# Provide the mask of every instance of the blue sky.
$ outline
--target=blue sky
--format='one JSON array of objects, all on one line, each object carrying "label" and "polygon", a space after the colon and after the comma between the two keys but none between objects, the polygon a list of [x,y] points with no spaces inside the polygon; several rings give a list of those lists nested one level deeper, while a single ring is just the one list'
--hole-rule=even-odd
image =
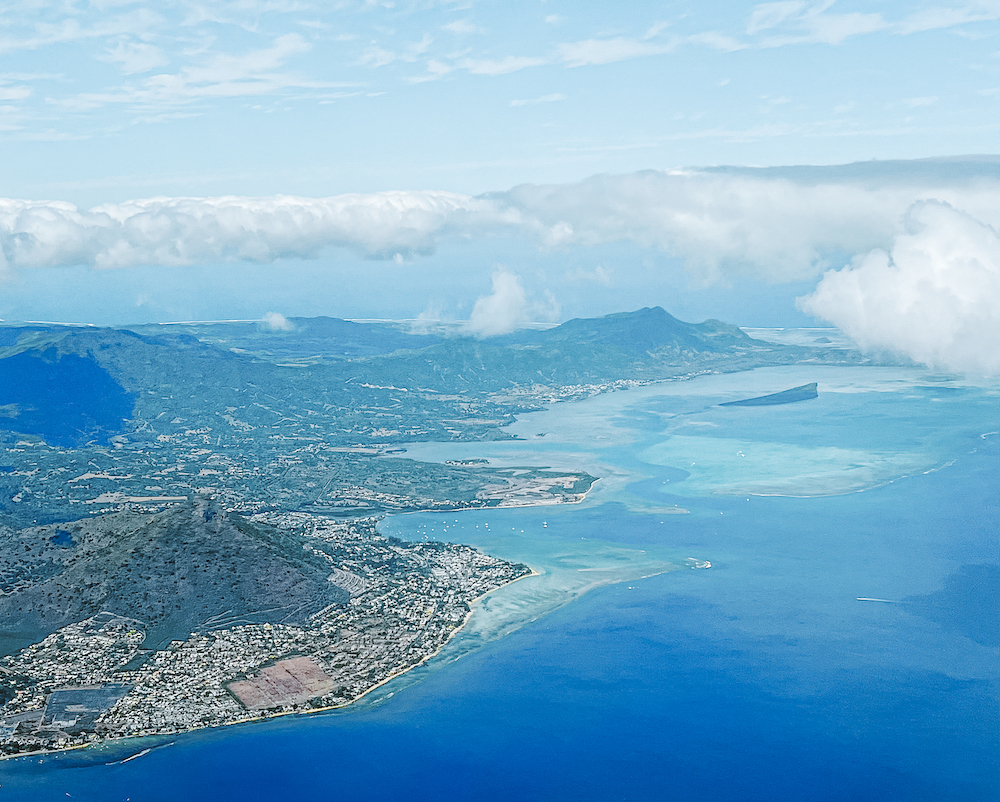
[{"label": "blue sky", "polygon": [[573,181],[593,173],[720,164],[832,164],[862,160],[995,152],[1000,130],[1000,3],[894,2],[677,2],[617,4],[578,2],[230,2],[6,2],[0,28],[5,195],[61,199],[84,205],[158,194],[332,194],[398,189],[446,189],[475,194],[528,182]]},{"label": "blue sky", "polygon": [[[811,293],[824,274],[878,251],[888,254],[922,226],[962,227],[957,219],[914,212],[913,204],[937,200],[995,233],[996,161],[915,169],[906,160],[997,152],[1000,136],[1000,2],[681,2],[612,4],[580,2],[157,2],[21,2],[0,5],[0,197],[0,235],[6,280],[0,286],[0,317],[114,321],[261,316],[265,313],[468,318],[477,300],[510,291],[517,319],[557,320],[658,304],[689,318],[720,317],[748,325],[800,325],[836,308],[794,301]],[[692,170],[713,165],[834,165],[873,160],[903,160],[883,170],[774,173]],[[287,204],[276,196],[341,200]]]}]

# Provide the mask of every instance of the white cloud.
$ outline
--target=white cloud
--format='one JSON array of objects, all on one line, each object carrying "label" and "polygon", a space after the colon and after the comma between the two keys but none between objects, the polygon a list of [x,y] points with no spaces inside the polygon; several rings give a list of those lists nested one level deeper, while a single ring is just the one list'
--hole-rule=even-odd
[{"label": "white cloud", "polygon": [[878,13],[859,13],[855,12],[844,14],[817,15],[809,20],[806,27],[809,32],[804,41],[838,45],[852,36],[873,33],[884,30],[890,26]]},{"label": "white cloud", "polygon": [[896,237],[890,252],[876,250],[856,258],[848,267],[826,273],[814,292],[799,301],[803,310],[833,322],[866,349],[897,351],[932,366],[989,376],[1000,375],[1000,238],[994,228],[941,202],[924,202],[914,206],[909,216],[909,231]]},{"label": "white cloud", "polygon": [[409,83],[414,84],[438,80],[451,72],[453,68],[449,65],[434,59],[430,59],[427,63],[427,73],[421,76],[417,76],[406,79]]},{"label": "white cloud", "polygon": [[761,31],[775,28],[790,17],[799,13],[807,5],[799,0],[791,0],[784,2],[775,2],[756,5],[746,26],[747,34],[753,35]]},{"label": "white cloud", "polygon": [[499,234],[529,236],[547,249],[629,242],[680,258],[698,285],[724,282],[741,275],[776,282],[810,279],[832,266],[830,258],[888,248],[903,229],[903,217],[914,202],[931,198],[946,202],[993,226],[1000,226],[1000,213],[995,202],[1000,184],[988,169],[979,180],[950,181],[947,177],[912,179],[905,165],[895,177],[857,181],[855,168],[818,168],[818,172],[733,170],[703,171],[648,171],[622,176],[596,176],[577,183],[554,185],[526,185],[476,198],[451,192],[390,192],[336,196],[328,198],[275,197],[156,198],[103,205],[85,212],[68,203],[0,199],[0,246],[13,268],[76,264],[110,268],[149,264],[175,265],[241,260],[266,262],[281,258],[311,258],[327,247],[345,247],[366,255],[387,258],[430,252],[440,240],[455,237],[485,239]]},{"label": "white cloud", "polygon": [[854,36],[883,32],[904,35],[933,30],[941,30],[974,23],[995,21],[1000,18],[1000,4],[993,0],[981,0],[956,7],[927,7],[897,21],[888,20],[879,13],[865,13],[857,12],[837,13],[828,11],[834,4],[834,0],[826,0],[810,3],[797,0],[761,4],[754,7],[746,26],[748,36],[765,35],[758,43],[763,47],[776,47],[793,44],[819,43],[837,45]]},{"label": "white cloud", "polygon": [[466,327],[468,331],[476,335],[486,337],[509,333],[527,321],[528,303],[526,293],[518,276],[505,270],[496,270],[492,277],[492,295],[479,297],[476,302]]},{"label": "white cloud", "polygon": [[992,197],[1000,188],[995,181],[958,186],[881,181],[872,186],[841,178],[831,171],[826,179],[796,180],[744,172],[644,172],[621,176],[595,176],[579,183],[547,186],[524,185],[489,198],[518,213],[520,227],[533,232],[545,246],[554,248],[624,241],[657,248],[682,259],[698,284],[713,284],[742,274],[773,282],[803,280],[817,276],[829,266],[830,253],[859,253],[888,245],[900,230],[904,213],[917,199],[940,198],[990,221],[1000,216]]},{"label": "white cloud", "polygon": [[498,215],[490,203],[450,192],[384,192],[317,199],[282,196],[263,198],[158,198],[103,205],[84,212],[69,203],[0,199],[0,251],[12,268],[83,264],[103,269],[145,265],[181,265],[240,260],[268,262],[283,258],[313,258],[325,247],[347,247],[365,255],[384,258],[433,250],[438,238],[463,226],[468,215],[475,215],[480,227]]},{"label": "white cloud", "polygon": [[270,311],[263,316],[262,321],[268,329],[276,331],[290,331],[294,329],[294,325],[281,313]]},{"label": "white cloud", "polygon": [[567,67],[607,64],[647,56],[663,54],[671,49],[670,45],[656,44],[646,41],[617,37],[609,39],[593,39],[570,43],[566,43],[558,45],[558,53],[561,60]]},{"label": "white cloud", "polygon": [[709,31],[689,36],[688,41],[697,44],[702,44],[717,50],[724,52],[733,52],[744,49],[750,46],[740,42],[734,38],[720,33],[716,31]]},{"label": "white cloud", "polygon": [[398,56],[395,52],[387,50],[376,45],[372,45],[364,51],[358,61],[359,65],[375,68],[385,66],[392,63],[397,60]]},{"label": "white cloud", "polygon": [[0,52],[20,50],[34,50],[57,44],[61,44],[83,40],[125,35],[143,35],[152,29],[160,27],[164,21],[163,17],[148,9],[142,8],[127,13],[105,18],[88,27],[72,16],[67,17],[57,22],[34,21],[32,35],[16,38],[12,36],[0,36]]},{"label": "white cloud", "polygon": [[283,69],[288,61],[311,50],[311,45],[298,33],[290,33],[275,38],[269,47],[253,50],[240,54],[218,53],[208,54],[197,63],[184,66],[176,72],[150,75],[136,84],[128,84],[118,91],[105,93],[83,93],[76,96],[54,101],[54,105],[73,110],[90,110],[111,104],[128,104],[147,112],[152,109],[226,97],[247,97],[279,94],[289,89],[327,89],[345,86],[341,84],[314,81]]},{"label": "white cloud", "polygon": [[494,270],[492,277],[492,294],[477,299],[470,318],[465,327],[466,331],[477,336],[486,337],[509,333],[533,320],[551,322],[557,320],[560,312],[560,306],[550,292],[546,293],[545,303],[530,302],[519,277],[505,268],[500,267]]},{"label": "white cloud", "polygon": [[917,97],[905,99],[901,101],[903,105],[912,108],[923,107],[932,105],[940,99],[935,96],[926,96],[924,97]]},{"label": "white cloud", "polygon": [[466,20],[457,20],[453,22],[445,25],[444,24],[443,29],[457,35],[468,35],[482,32],[478,26]]},{"label": "white cloud", "polygon": [[119,41],[114,49],[108,51],[101,59],[110,62],[120,64],[121,71],[127,75],[146,72],[168,63],[168,59],[160,49],[154,45],[141,42],[131,42]]},{"label": "white cloud", "polygon": [[512,73],[528,68],[545,65],[547,62],[545,58],[516,56],[508,56],[501,59],[463,59],[458,65],[473,74],[494,76]]},{"label": "white cloud", "polygon": [[589,271],[581,267],[577,267],[565,272],[563,276],[564,281],[571,284],[595,284],[607,287],[613,287],[614,281],[611,272],[602,265],[598,265],[593,270]]},{"label": "white cloud", "polygon": [[903,34],[943,29],[973,23],[1000,19],[1000,4],[993,0],[979,0],[963,7],[939,8],[925,8],[913,14],[897,26],[896,31]]},{"label": "white cloud", "polygon": [[530,99],[517,99],[510,101],[510,107],[516,107],[561,101],[567,99],[567,95],[560,93],[554,93]]},{"label": "white cloud", "polygon": [[24,86],[6,86],[0,85],[0,101],[22,100],[28,97],[32,94],[32,90],[28,87]]},{"label": "white cloud", "polygon": [[834,0],[823,0],[812,4],[797,1],[767,3],[756,6],[748,21],[746,28],[748,35],[753,36],[762,32],[768,32],[759,44],[764,47],[777,47],[792,44],[820,43],[838,45],[850,37],[886,30],[892,27],[880,14],[855,12],[841,13],[828,13],[828,9],[834,5]]}]

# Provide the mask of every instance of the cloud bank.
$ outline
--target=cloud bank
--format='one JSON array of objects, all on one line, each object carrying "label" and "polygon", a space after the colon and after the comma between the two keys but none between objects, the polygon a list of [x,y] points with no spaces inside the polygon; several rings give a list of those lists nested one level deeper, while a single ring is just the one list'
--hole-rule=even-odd
[{"label": "cloud bank", "polygon": [[1000,226],[1000,209],[994,201],[1000,188],[1000,171],[995,163],[986,163],[982,177],[905,181],[886,175],[865,181],[846,168],[811,168],[814,172],[737,170],[645,172],[618,176],[596,176],[574,184],[526,185],[477,197],[444,191],[403,191],[343,195],[326,198],[274,197],[156,198],[101,205],[85,212],[66,202],[0,199],[0,260],[11,269],[83,264],[103,269],[146,265],[184,265],[241,260],[264,262],[290,258],[313,258],[326,248],[341,247],[378,259],[429,253],[443,240],[515,235],[531,237],[545,249],[627,242],[660,250],[682,260],[697,284],[709,285],[745,275],[774,283],[816,278],[846,255],[891,247],[894,237],[903,232],[907,209],[921,200],[941,200],[989,225]]},{"label": "cloud bank", "polygon": [[145,265],[177,266],[224,261],[270,262],[284,258],[314,258],[326,247],[346,247],[364,255],[384,258],[429,252],[449,227],[461,225],[466,214],[490,212],[489,204],[455,192],[391,192],[345,195],[320,199],[283,196],[265,197],[157,198],[102,205],[84,212],[65,202],[0,199],[0,268],[29,268],[84,264],[99,268],[118,268]]},{"label": "cloud bank", "polygon": [[889,247],[902,228],[906,212],[915,201],[938,198],[987,219],[1000,217],[995,201],[1000,181],[908,184],[887,180],[871,184],[839,176],[833,168],[825,175],[806,179],[741,171],[728,172],[684,171],[669,172],[649,171],[623,176],[595,176],[579,183],[547,186],[525,185],[491,197],[509,212],[516,211],[521,225],[549,247],[584,246],[620,241],[656,248],[682,260],[697,284],[721,284],[734,277],[747,276],[771,282],[799,281],[820,275],[830,264],[831,256]]},{"label": "cloud bank", "polygon": [[[65,202],[0,199],[0,271],[83,264],[97,269],[314,258],[331,248],[345,248],[366,257],[400,261],[400,270],[420,271],[420,262],[404,258],[430,253],[442,241],[510,237],[528,238],[545,251],[624,242],[660,251],[680,261],[696,286],[724,285],[744,277],[777,284],[822,278],[815,292],[801,302],[801,309],[834,322],[866,348],[889,348],[941,367],[988,374],[999,373],[1000,335],[997,231],[1000,227],[1000,161],[986,157],[957,161],[876,163],[824,168],[726,168],[595,176],[573,184],[521,186],[477,197],[445,191],[406,191],[343,195],[327,198],[275,197],[156,198],[104,205],[83,211]],[[531,304],[517,275],[501,269],[493,275],[493,293],[478,300],[468,330],[481,335],[503,333],[531,319],[552,319],[552,304]]]},{"label": "cloud bank", "polygon": [[915,205],[908,216],[908,232],[897,236],[890,251],[878,250],[856,257],[848,267],[827,272],[813,293],[800,300],[800,306],[807,312],[831,321],[865,349],[892,349],[928,365],[988,376],[1000,376],[1000,237],[995,229],[942,202],[926,202]]}]

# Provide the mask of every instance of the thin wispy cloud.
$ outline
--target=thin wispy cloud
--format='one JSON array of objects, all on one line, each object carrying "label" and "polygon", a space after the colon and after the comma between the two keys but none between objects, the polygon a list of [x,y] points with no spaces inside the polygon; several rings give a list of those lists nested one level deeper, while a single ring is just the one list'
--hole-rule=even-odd
[{"label": "thin wispy cloud", "polygon": [[[25,35],[14,34],[0,37],[0,53],[22,50],[36,50],[51,46],[87,40],[98,40],[126,35],[142,36],[150,33],[165,25],[165,18],[160,14],[144,7],[135,10],[95,20],[90,25],[70,15],[53,22],[39,21],[29,27]],[[8,19],[7,30],[11,29]]]},{"label": "thin wispy cloud", "polygon": [[123,74],[128,75],[148,72],[158,67],[168,64],[169,60],[160,48],[148,43],[128,41],[119,41],[113,49],[107,50],[105,55],[98,58],[109,62],[118,64]]},{"label": "thin wispy cloud", "polygon": [[579,67],[591,65],[602,65],[649,56],[660,55],[671,51],[672,45],[622,37],[616,37],[609,39],[592,39],[571,43],[560,44],[557,49],[559,59],[566,67]]},{"label": "thin wispy cloud", "polygon": [[882,13],[836,12],[834,0],[823,0],[811,3],[800,0],[786,0],[756,5],[748,18],[745,31],[757,47],[770,48],[789,45],[816,44],[840,45],[850,38],[883,32],[899,35],[954,28],[959,26],[1000,19],[1000,5],[992,0],[961,6],[945,6],[926,8],[900,19],[888,19]]},{"label": "thin wispy cloud", "polygon": [[159,107],[181,105],[196,101],[233,97],[253,97],[277,95],[290,90],[324,90],[341,87],[346,84],[316,81],[285,69],[289,61],[311,50],[311,45],[298,34],[287,34],[274,40],[269,47],[240,54],[212,54],[176,72],[154,74],[134,84],[128,84],[116,93],[83,93],[54,103],[63,107],[79,110],[91,110],[110,104],[126,104],[147,110]]},{"label": "thin wispy cloud", "polygon": [[520,71],[529,68],[541,66],[548,63],[546,58],[523,56],[507,56],[500,59],[479,59],[467,58],[458,62],[458,66],[475,75],[498,76]]},{"label": "thin wispy cloud", "polygon": [[457,35],[468,35],[483,32],[480,27],[466,20],[457,20],[442,26],[443,29]]},{"label": "thin wispy cloud", "polygon": [[529,99],[517,99],[510,101],[510,106],[517,107],[555,102],[566,100],[567,96],[561,93],[553,93]]},{"label": "thin wispy cloud", "polygon": [[837,3],[791,0],[759,4],[727,24],[699,24],[698,13],[666,18],[630,13],[628,23],[600,24],[600,14],[542,15],[513,5],[510,24],[484,23],[478,9],[348,2],[327,6],[312,1],[140,3],[94,3],[84,6],[49,1],[6,10],[0,52],[44,51],[63,58],[55,48],[72,48],[70,63],[106,64],[114,73],[71,69],[71,77],[43,93],[7,88],[1,101],[17,105],[18,129],[80,136],[122,127],[135,120],[166,122],[179,119],[160,107],[221,98],[278,96],[295,90],[301,98],[324,102],[319,90],[362,84],[376,93],[394,86],[418,85],[443,79],[494,79],[529,70],[596,68],[645,59],[671,59],[695,47],[720,53],[792,46],[837,46],[861,36],[900,36],[937,30],[976,31],[976,27],[1000,19],[1000,9],[993,0],[930,6],[906,13],[890,7],[871,12],[844,10]]}]

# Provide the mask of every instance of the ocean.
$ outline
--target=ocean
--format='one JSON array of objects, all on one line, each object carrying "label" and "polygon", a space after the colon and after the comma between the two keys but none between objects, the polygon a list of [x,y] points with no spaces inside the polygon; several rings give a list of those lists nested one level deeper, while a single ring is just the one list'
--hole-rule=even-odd
[{"label": "ocean", "polygon": [[[178,735],[128,763],[118,762],[155,743],[131,743],[0,763],[0,800],[180,800],[312,799],[347,800],[849,800],[970,802],[1000,799],[1000,507],[1000,393],[921,369],[799,366],[693,379],[617,392],[523,416],[510,429],[522,439],[508,442],[412,444],[407,456],[433,460],[485,457],[496,465],[586,469],[601,478],[583,504],[391,516],[380,525],[387,535],[468,543],[533,566],[542,575],[517,582],[483,599],[468,626],[438,657],[342,711]],[[815,380],[819,398],[779,407],[719,407],[719,402],[774,392]]]}]

